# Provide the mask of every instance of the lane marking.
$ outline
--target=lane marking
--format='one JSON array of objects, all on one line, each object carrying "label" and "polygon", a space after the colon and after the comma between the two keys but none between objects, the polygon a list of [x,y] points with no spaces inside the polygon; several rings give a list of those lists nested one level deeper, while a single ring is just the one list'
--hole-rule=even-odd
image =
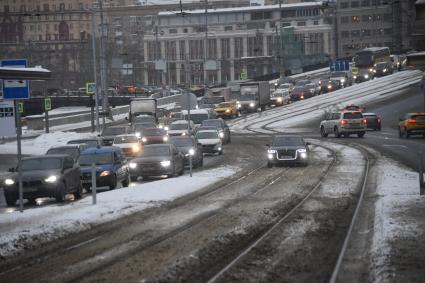
[{"label": "lane marking", "polygon": [[387,144],[383,144],[383,147],[399,147],[403,148],[408,149],[408,147],[404,145],[400,145],[396,144],[396,145]]},{"label": "lane marking", "polygon": [[69,251],[85,245],[95,241],[96,240],[102,237],[103,236],[98,236],[94,238],[88,240],[75,245],[67,248],[66,247],[65,251]]}]

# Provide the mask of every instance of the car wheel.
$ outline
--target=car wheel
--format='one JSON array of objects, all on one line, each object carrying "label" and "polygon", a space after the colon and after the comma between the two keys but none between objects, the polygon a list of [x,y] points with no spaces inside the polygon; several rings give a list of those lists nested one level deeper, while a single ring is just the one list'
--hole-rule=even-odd
[{"label": "car wheel", "polygon": [[117,184],[117,177],[114,173],[111,183],[109,185],[109,189],[112,190],[116,188]]},{"label": "car wheel", "polygon": [[130,175],[130,178],[131,182],[136,182],[137,181],[139,176]]},{"label": "car wheel", "polygon": [[63,202],[65,199],[66,191],[66,187],[65,183],[59,183],[56,189],[55,198],[57,203],[58,202]]},{"label": "car wheel", "polygon": [[322,138],[323,137],[327,137],[328,135],[325,130],[323,126],[322,126],[320,130]]},{"label": "car wheel", "polygon": [[365,132],[360,132],[357,134],[359,138],[363,138],[365,134]]},{"label": "car wheel", "polygon": [[351,135],[348,133],[344,133],[343,136],[345,138],[347,138]]},{"label": "car wheel", "polygon": [[7,206],[14,206],[16,205],[17,197],[15,194],[5,191],[4,194]]},{"label": "car wheel", "polygon": [[36,198],[28,198],[27,201],[28,199],[28,204],[32,205],[36,205]]},{"label": "car wheel", "polygon": [[272,168],[273,167],[273,163],[269,162],[268,161],[267,166],[268,168]]},{"label": "car wheel", "polygon": [[341,137],[341,133],[340,135],[338,128],[336,126],[334,129],[334,134],[336,138],[340,138]]},{"label": "car wheel", "polygon": [[86,185],[82,187],[86,190],[86,192],[90,193],[91,191],[91,187],[89,185]]},{"label": "car wheel", "polygon": [[399,138],[403,138],[403,131],[402,133],[400,126],[399,128]]},{"label": "car wheel", "polygon": [[128,187],[130,183],[130,175],[128,172],[128,174],[125,179],[125,180],[122,181],[122,186],[124,187]]},{"label": "car wheel", "polygon": [[83,186],[82,185],[80,181],[79,184],[75,193],[74,194],[74,198],[77,199],[81,199],[82,197]]},{"label": "car wheel", "polygon": [[223,148],[221,151],[220,150],[218,154],[221,155],[223,154]]}]

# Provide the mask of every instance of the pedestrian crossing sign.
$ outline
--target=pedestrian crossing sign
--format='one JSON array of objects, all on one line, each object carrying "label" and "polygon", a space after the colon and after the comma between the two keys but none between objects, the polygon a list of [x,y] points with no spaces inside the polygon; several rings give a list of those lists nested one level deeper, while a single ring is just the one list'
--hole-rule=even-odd
[{"label": "pedestrian crossing sign", "polygon": [[87,84],[86,82],[86,94],[90,95],[95,94],[95,92],[96,84],[92,82],[88,82]]}]

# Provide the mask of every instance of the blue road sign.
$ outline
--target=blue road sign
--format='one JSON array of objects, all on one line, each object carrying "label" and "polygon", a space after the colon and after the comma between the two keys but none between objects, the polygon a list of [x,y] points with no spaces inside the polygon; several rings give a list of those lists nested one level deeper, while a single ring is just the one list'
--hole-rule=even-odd
[{"label": "blue road sign", "polygon": [[350,70],[350,66],[349,61],[336,60],[338,61],[330,63],[330,72],[339,71],[348,71]]},{"label": "blue road sign", "polygon": [[[5,79],[7,80],[3,80],[3,99],[9,99],[13,100],[18,99],[29,99],[29,84],[27,80],[9,80]],[[27,67],[27,59],[15,59],[13,60],[1,60],[0,66],[4,67],[25,68]]]}]

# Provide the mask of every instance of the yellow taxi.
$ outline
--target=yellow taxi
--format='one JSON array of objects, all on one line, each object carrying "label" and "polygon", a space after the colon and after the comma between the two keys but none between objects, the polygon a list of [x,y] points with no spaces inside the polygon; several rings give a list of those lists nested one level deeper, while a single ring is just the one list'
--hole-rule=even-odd
[{"label": "yellow taxi", "polygon": [[216,115],[217,117],[226,118],[230,118],[237,117],[239,114],[239,110],[237,109],[236,102],[234,101],[230,101],[226,102],[223,102],[219,104],[215,108]]},{"label": "yellow taxi", "polygon": [[425,138],[425,112],[417,112],[415,113],[407,113],[404,118],[400,119],[399,126],[399,136],[400,138],[404,137],[408,138],[413,135],[423,135]]}]

